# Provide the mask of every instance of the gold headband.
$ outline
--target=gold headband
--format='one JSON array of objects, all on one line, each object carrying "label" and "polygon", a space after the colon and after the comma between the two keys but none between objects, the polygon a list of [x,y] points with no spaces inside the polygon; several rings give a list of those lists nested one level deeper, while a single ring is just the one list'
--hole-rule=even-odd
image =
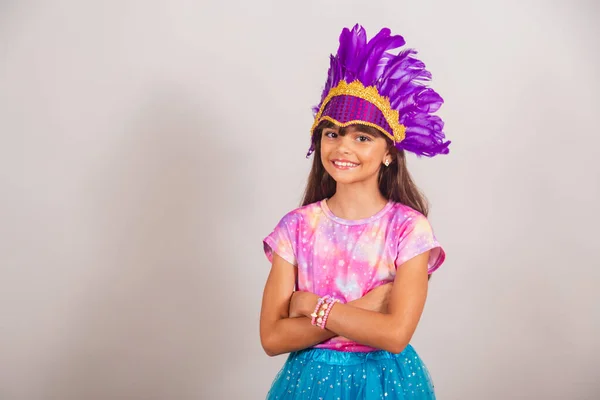
[{"label": "gold headband", "polygon": [[[356,80],[348,84],[345,80],[341,80],[336,87],[331,89],[321,105],[311,129],[311,135],[322,120],[328,120],[341,127],[348,126],[354,124],[361,124],[373,127],[378,129],[396,143],[398,143],[405,139],[406,127],[399,123],[399,112],[392,109],[388,98],[380,95],[376,87],[373,86],[365,87],[360,81]],[[356,120],[341,123],[333,118],[328,116],[321,117],[325,107],[333,97],[343,95],[356,97],[369,102],[379,109],[393,132],[391,132],[376,124],[368,121]]]}]

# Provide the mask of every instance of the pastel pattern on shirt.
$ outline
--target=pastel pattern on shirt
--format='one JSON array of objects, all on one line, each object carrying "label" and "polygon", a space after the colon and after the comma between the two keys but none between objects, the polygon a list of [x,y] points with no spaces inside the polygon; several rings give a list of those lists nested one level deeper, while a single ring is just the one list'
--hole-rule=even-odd
[{"label": "pastel pattern on shirt", "polygon": [[[311,292],[321,296],[328,294],[337,297],[343,302],[348,302],[359,298],[377,286],[393,281],[398,267],[417,255],[430,251],[428,263],[428,273],[432,273],[440,267],[445,258],[445,253],[436,239],[429,221],[424,215],[407,206],[391,201],[380,211],[371,217],[360,220],[345,220],[334,215],[323,200],[291,211],[282,218],[271,234],[264,239],[264,250],[268,259],[272,262],[274,252],[289,263],[298,267],[298,290]],[[335,349],[345,351],[372,351],[376,349],[337,337],[313,347]]]}]

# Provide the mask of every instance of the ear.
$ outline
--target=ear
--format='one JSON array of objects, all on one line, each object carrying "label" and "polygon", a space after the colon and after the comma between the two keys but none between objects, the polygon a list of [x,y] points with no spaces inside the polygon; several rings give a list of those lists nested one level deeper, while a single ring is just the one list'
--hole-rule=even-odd
[{"label": "ear", "polygon": [[382,163],[385,163],[386,161],[386,159],[390,163],[392,162],[394,158],[392,157],[392,153],[389,147],[388,147],[386,151],[382,160]]}]

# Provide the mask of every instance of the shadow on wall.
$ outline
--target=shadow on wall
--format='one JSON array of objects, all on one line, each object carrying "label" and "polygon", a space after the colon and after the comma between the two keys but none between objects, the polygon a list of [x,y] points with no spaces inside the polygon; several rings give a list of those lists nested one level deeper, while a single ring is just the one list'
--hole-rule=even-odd
[{"label": "shadow on wall", "polygon": [[87,188],[90,234],[97,241],[96,254],[90,254],[88,268],[94,268],[91,279],[82,288],[81,302],[72,306],[73,321],[65,330],[64,354],[48,374],[46,393],[48,398],[65,400],[168,399],[192,399],[205,398],[202,393],[221,379],[224,367],[214,362],[228,343],[218,329],[226,324],[226,313],[219,301],[226,283],[223,275],[215,272],[220,265],[230,265],[223,217],[228,205],[220,197],[227,186],[233,187],[234,171],[220,167],[225,149],[224,139],[217,134],[228,127],[211,119],[210,104],[196,104],[182,93],[158,93],[132,124],[90,172]]}]

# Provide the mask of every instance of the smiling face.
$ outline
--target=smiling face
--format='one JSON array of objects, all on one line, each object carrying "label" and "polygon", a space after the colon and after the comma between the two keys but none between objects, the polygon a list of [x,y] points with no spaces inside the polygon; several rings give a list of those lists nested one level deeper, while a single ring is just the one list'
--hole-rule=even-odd
[{"label": "smiling face", "polygon": [[386,139],[379,133],[369,132],[365,129],[361,130],[360,126],[352,125],[341,129],[336,126],[323,128],[321,139],[321,161],[328,174],[339,184],[349,184],[361,182],[366,183],[372,181],[376,183],[378,178],[378,172],[381,167],[386,168],[383,164],[386,160],[391,160]]}]

